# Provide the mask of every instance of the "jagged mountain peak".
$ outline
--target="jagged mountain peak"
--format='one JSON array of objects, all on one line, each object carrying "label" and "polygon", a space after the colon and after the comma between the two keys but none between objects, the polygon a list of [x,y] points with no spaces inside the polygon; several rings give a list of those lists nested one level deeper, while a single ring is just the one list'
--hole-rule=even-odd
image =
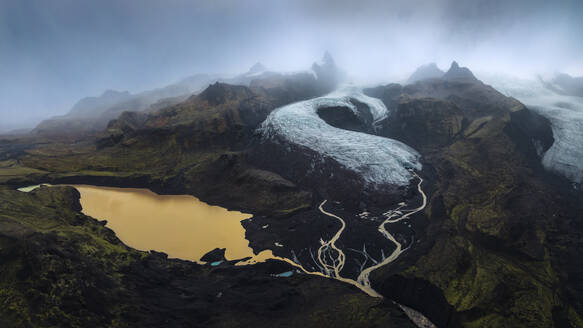
[{"label": "jagged mountain peak", "polygon": [[413,74],[408,78],[408,83],[413,83],[417,81],[433,78],[440,78],[446,73],[437,67],[436,63],[433,62],[428,64],[423,65],[417,68]]},{"label": "jagged mountain peak", "polygon": [[266,71],[267,69],[261,62],[257,62],[248,70],[247,74],[251,74],[260,73]]},{"label": "jagged mountain peak", "polygon": [[319,69],[336,69],[336,64],[332,56],[329,51],[325,51],[321,59],[313,63],[312,68],[315,72]]},{"label": "jagged mountain peak", "polygon": [[471,71],[466,67],[460,67],[458,63],[454,60],[451,65],[448,71],[443,75],[443,79],[448,80],[464,81],[467,82],[472,81],[470,82],[478,81]]},{"label": "jagged mountain peak", "polygon": [[338,68],[331,54],[327,50],[323,56],[321,60],[314,63],[311,68],[314,73],[319,81],[327,85],[328,88],[333,89],[337,86],[340,81],[345,77],[345,73]]},{"label": "jagged mountain peak", "polygon": [[335,65],[335,62],[332,56],[329,51],[325,51],[325,52],[321,60],[321,64],[324,65]]}]

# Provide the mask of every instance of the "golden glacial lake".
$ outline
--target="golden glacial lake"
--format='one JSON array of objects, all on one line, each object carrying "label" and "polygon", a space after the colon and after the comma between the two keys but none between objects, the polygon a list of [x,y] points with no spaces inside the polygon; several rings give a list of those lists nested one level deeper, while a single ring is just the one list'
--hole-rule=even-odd
[{"label": "golden glacial lake", "polygon": [[118,188],[83,185],[73,185],[82,194],[80,199],[83,213],[94,218],[107,221],[107,226],[115,232],[119,239],[132,248],[145,251],[154,250],[166,253],[172,258],[177,258],[199,262],[201,257],[215,248],[226,248],[225,257],[230,260],[252,257],[250,261],[240,264],[250,264],[263,261],[274,256],[271,251],[264,251],[256,256],[249,246],[241,221],[250,218],[252,215],[207,204],[190,195],[159,195],[147,189]]}]

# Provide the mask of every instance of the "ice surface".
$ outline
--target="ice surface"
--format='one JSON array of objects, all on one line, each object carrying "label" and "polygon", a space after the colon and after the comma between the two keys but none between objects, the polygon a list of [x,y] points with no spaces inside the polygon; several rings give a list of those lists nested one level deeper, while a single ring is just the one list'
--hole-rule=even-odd
[{"label": "ice surface", "polygon": [[490,84],[496,89],[505,94],[513,97],[524,103],[527,107],[548,118],[551,122],[555,141],[551,148],[544,154],[542,162],[545,167],[566,177],[574,182],[583,183],[583,98],[579,97],[560,95],[546,88],[539,79],[521,79],[498,75],[481,77],[484,82]]},{"label": "ice surface", "polygon": [[388,116],[388,110],[379,99],[369,97],[363,94],[361,89],[354,87],[344,87],[325,96],[288,105],[274,110],[263,123],[259,130],[263,138],[284,138],[287,142],[309,148],[325,157],[332,158],[346,168],[355,172],[361,176],[368,185],[376,186],[385,184],[398,185],[407,185],[413,177],[409,169],[421,170],[422,167],[418,160],[420,156],[414,149],[396,140],[364,133],[340,129],[329,125],[317,115],[317,109],[321,107],[331,107],[340,106],[350,108],[355,114],[359,115],[356,107],[349,100],[354,99],[368,106],[375,122],[382,120]]}]

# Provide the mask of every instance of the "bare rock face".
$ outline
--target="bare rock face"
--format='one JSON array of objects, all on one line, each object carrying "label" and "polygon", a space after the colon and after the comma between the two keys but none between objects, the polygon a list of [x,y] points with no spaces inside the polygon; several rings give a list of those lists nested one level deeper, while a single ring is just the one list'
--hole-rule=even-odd
[{"label": "bare rock face", "polygon": [[202,257],[201,256],[201,261],[206,262],[211,262],[224,261],[226,260],[225,255],[226,248],[215,248],[215,249],[209,252]]},{"label": "bare rock face", "polygon": [[476,82],[478,81],[470,70],[466,67],[460,67],[456,61],[453,61],[451,65],[449,70],[441,77],[445,80],[451,81],[472,82]]},{"label": "bare rock face", "polygon": [[430,98],[412,98],[404,96],[391,117],[386,123],[384,130],[386,135],[401,141],[420,151],[445,147],[452,143],[460,134],[465,127],[467,126],[468,122],[460,108],[451,102]]}]

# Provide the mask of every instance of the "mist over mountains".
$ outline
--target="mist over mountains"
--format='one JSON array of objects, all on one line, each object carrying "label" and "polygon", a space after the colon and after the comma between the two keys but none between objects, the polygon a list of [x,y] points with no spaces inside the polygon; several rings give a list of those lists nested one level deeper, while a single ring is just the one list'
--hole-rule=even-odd
[{"label": "mist over mountains", "polygon": [[247,1],[243,3],[229,0],[211,1],[177,1],[169,4],[158,1],[103,1],[84,3],[73,1],[50,2],[27,0],[0,2],[0,62],[0,108],[5,126],[32,126],[47,117],[65,114],[82,97],[100,95],[106,90],[128,91],[133,94],[170,84],[192,74],[236,74],[245,71],[257,61],[277,71],[294,71],[306,68],[327,49],[334,55],[336,61],[357,81],[393,81],[406,78],[418,65],[433,62],[444,68],[454,59],[476,70],[513,72],[519,74],[561,71],[574,76],[583,76],[580,54],[583,47],[577,31],[583,30],[581,1],[471,1],[449,0],[386,1],[368,0],[355,3],[348,1]]}]

